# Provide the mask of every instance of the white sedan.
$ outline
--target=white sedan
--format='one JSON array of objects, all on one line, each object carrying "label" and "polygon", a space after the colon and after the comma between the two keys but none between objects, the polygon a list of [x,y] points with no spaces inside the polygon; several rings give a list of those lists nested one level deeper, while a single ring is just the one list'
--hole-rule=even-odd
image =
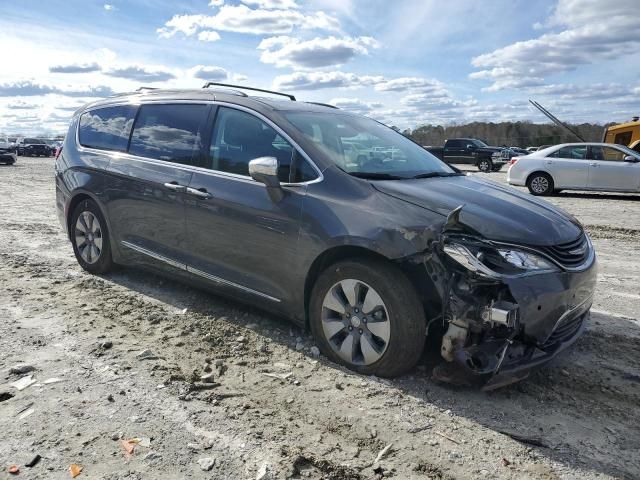
[{"label": "white sedan", "polygon": [[507,180],[510,185],[527,186],[532,195],[549,195],[562,190],[585,190],[619,192],[640,192],[640,154],[624,146],[604,143],[576,143],[555,145],[522,157],[513,157],[509,163]]}]

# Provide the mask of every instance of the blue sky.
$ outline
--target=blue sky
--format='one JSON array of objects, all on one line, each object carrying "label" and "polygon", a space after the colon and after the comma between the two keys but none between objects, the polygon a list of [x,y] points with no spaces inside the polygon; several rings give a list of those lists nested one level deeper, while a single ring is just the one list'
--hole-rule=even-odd
[{"label": "blue sky", "polygon": [[192,0],[188,1],[140,0],[97,2],[76,0],[48,1],[23,0],[4,3],[0,20],[0,44],[11,67],[0,70],[0,131],[7,133],[63,133],[74,109],[86,102],[111,93],[133,90],[139,86],[198,88],[208,79],[283,90],[308,100],[329,102],[403,128],[413,128],[421,124],[445,124],[481,121],[529,120],[542,123],[547,119],[527,105],[529,97],[539,101],[563,120],[596,122],[623,121],[640,112],[640,20],[637,15],[637,0],[496,0],[488,1],[372,0]]}]

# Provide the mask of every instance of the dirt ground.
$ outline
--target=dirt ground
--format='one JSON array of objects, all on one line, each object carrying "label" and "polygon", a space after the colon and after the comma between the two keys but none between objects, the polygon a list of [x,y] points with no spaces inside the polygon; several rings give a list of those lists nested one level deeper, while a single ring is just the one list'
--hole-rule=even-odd
[{"label": "dirt ground", "polygon": [[[311,337],[286,321],[148,273],[127,268],[101,278],[81,271],[54,215],[53,159],[20,158],[14,167],[0,167],[0,478],[15,478],[6,470],[12,463],[20,467],[19,479],[71,479],[70,464],[82,466],[79,479],[299,479],[367,479],[371,478],[430,479],[490,478],[495,479],[553,479],[640,478],[640,203],[640,195],[567,193],[550,199],[582,220],[594,239],[600,263],[598,290],[588,330],[575,346],[522,383],[489,393],[437,384],[429,378],[438,356],[428,353],[413,373],[391,381],[357,375],[311,354]],[[12,383],[29,375],[35,383],[19,391]],[[17,364],[28,364],[35,369],[22,375],[9,372]],[[523,435],[538,445],[513,440],[508,434]],[[213,374],[213,385],[198,381],[207,373]],[[504,183],[505,172],[488,175]],[[25,466],[38,454],[42,458],[32,467]]]}]

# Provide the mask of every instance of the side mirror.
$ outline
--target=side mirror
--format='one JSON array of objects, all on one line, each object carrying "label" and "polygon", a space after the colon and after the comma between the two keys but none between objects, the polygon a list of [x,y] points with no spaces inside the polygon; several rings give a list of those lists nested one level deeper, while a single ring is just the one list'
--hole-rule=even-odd
[{"label": "side mirror", "polygon": [[268,192],[273,201],[277,202],[281,200],[283,193],[278,176],[278,160],[274,157],[261,157],[251,160],[249,163],[249,175],[256,181],[266,185]]},{"label": "side mirror", "polygon": [[631,155],[628,155],[624,157],[624,162],[635,163],[640,162],[640,160],[637,158]]}]

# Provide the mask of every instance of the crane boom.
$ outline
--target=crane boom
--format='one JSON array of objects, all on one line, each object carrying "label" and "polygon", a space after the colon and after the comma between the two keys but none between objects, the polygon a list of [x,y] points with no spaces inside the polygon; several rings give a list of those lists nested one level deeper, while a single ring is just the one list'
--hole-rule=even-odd
[{"label": "crane boom", "polygon": [[551,120],[555,124],[560,127],[568,131],[574,136],[582,142],[586,142],[586,140],[574,130],[568,126],[568,125],[561,121],[547,110],[541,105],[539,103],[529,99],[529,102]]}]

